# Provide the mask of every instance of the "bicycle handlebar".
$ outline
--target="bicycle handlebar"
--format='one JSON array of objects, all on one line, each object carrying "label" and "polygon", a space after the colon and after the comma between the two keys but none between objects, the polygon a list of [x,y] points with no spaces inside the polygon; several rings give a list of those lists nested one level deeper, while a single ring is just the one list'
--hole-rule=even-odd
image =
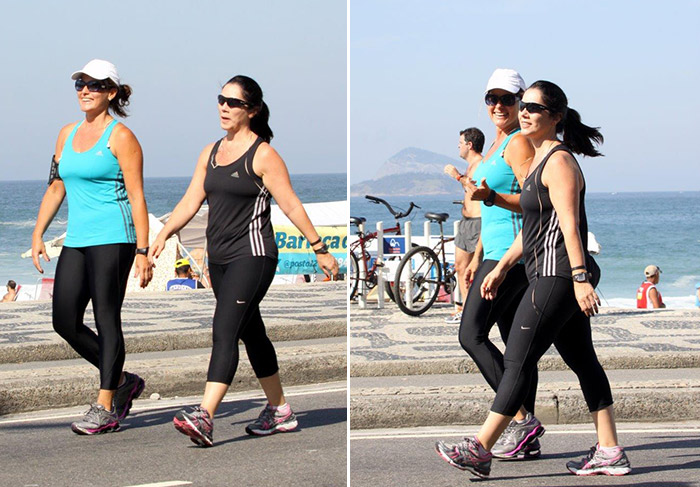
[{"label": "bicycle handlebar", "polygon": [[404,212],[398,212],[386,201],[380,198],[369,195],[366,195],[365,198],[371,201],[376,204],[383,204],[388,210],[395,218],[397,220],[405,217],[409,215],[414,208],[420,209],[420,207],[411,201],[409,208]]}]

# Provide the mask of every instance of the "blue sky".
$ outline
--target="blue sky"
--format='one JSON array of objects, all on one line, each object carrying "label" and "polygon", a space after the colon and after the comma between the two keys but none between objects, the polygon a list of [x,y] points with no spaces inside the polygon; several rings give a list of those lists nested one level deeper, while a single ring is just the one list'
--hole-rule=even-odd
[{"label": "blue sky", "polygon": [[1,37],[3,75],[0,82],[0,180],[46,179],[59,128],[81,118],[70,74],[93,58],[108,59],[117,65],[121,78],[134,89],[129,117],[125,121],[142,143],[145,156],[144,174],[148,177],[191,176],[197,158],[204,145],[224,135],[218,124],[216,97],[223,83],[236,74],[248,74],[260,83],[271,111],[270,123],[275,135],[272,144],[286,161],[292,173],[344,173],[347,168],[347,4],[341,0],[256,1],[246,2],[199,0],[91,2],[69,0],[60,2],[41,1],[3,2]]},{"label": "blue sky", "polygon": [[571,106],[581,113],[584,123],[600,127],[606,141],[601,150],[606,157],[582,160],[590,191],[700,190],[699,158],[695,143],[700,103],[696,85],[700,77],[700,2],[696,0],[675,0],[667,2],[589,0],[585,2],[539,0],[484,1],[388,1],[352,0],[350,11],[350,121],[351,183],[371,178],[385,160],[403,148],[413,146],[456,157],[458,131],[473,125],[484,130],[489,144],[495,134],[483,103],[483,90],[494,68],[507,67],[518,70],[528,84],[538,79],[547,79],[563,87]]}]

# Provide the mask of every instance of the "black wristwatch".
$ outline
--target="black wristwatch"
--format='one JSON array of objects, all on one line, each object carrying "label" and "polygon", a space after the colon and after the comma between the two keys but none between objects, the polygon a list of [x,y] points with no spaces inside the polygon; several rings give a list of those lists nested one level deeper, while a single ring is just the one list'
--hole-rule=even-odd
[{"label": "black wristwatch", "polygon": [[485,206],[490,207],[494,205],[496,195],[496,191],[492,189],[491,189],[489,194],[487,198],[483,202]]},{"label": "black wristwatch", "polygon": [[135,253],[137,255],[143,255],[147,256],[149,251],[149,247],[144,247],[146,248],[136,248]]},{"label": "black wristwatch", "polygon": [[314,253],[317,254],[328,254],[329,252],[328,247],[326,243],[323,243],[321,247],[317,249],[314,249]]},{"label": "black wristwatch", "polygon": [[588,273],[586,272],[579,272],[581,273],[574,274],[572,277],[573,281],[576,282],[581,283],[588,282]]}]

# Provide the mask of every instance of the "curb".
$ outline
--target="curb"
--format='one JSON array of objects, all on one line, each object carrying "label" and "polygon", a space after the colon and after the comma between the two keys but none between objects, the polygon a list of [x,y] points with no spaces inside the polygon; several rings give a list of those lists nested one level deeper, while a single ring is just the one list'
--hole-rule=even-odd
[{"label": "curb", "polygon": [[[0,386],[0,415],[87,404],[94,401],[99,380],[97,371],[88,364],[53,373],[54,377],[48,376],[11,381]],[[143,377],[147,385],[141,397],[147,398],[155,392],[164,397],[202,395],[204,388],[209,354],[191,357],[187,360],[164,361],[157,359],[146,361],[129,361],[129,368]],[[346,353],[332,352],[307,353],[295,351],[286,356],[278,355],[282,381],[285,386],[313,384],[347,379]],[[259,384],[248,361],[241,361],[230,391],[259,390]]]},{"label": "curb", "polygon": [[[350,402],[350,429],[363,429],[467,425],[481,424],[486,417],[492,404],[494,396],[493,392],[447,393],[439,391],[435,392],[405,391],[387,389],[383,391],[352,391]],[[696,406],[700,400],[700,387],[680,387],[671,385],[637,386],[628,384],[625,388],[613,387],[616,421],[650,422],[700,420],[700,409]],[[586,423],[591,422],[591,416],[577,384],[560,388],[538,392],[536,414],[543,424],[563,424]]]}]

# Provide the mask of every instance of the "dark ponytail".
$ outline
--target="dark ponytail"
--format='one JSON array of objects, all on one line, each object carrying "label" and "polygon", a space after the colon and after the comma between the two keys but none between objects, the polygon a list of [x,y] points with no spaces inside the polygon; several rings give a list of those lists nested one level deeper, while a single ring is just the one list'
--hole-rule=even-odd
[{"label": "dark ponytail", "polygon": [[230,79],[226,84],[237,84],[241,88],[246,102],[250,105],[249,109],[257,111],[250,121],[250,129],[267,143],[269,143],[273,137],[273,133],[268,123],[270,115],[269,109],[267,105],[263,100],[263,94],[262,90],[256,81],[249,77],[242,75],[237,75]]},{"label": "dark ponytail", "polygon": [[126,107],[130,104],[129,99],[133,91],[129,85],[117,85],[110,80],[105,80],[110,88],[117,88],[117,95],[109,103],[109,109],[115,114],[123,118],[127,117]]},{"label": "dark ponytail", "polygon": [[550,109],[552,114],[560,113],[563,119],[556,126],[556,133],[563,133],[563,142],[572,152],[590,157],[596,157],[602,155],[593,144],[599,145],[603,143],[604,139],[598,128],[588,126],[582,123],[580,115],[577,111],[568,107],[568,100],[562,89],[555,84],[548,81],[539,80],[532,84],[528,89],[537,89],[541,94],[544,104]]}]

